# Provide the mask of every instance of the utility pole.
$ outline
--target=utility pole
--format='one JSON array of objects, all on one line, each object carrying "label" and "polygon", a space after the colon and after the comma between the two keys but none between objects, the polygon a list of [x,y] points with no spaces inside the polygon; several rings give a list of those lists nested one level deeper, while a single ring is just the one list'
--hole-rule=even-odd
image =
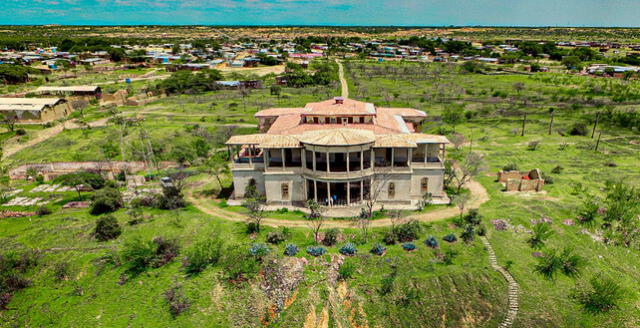
[{"label": "utility pole", "polygon": [[522,127],[521,136],[524,136],[525,132],[526,119],[527,115],[525,112],[522,123]]},{"label": "utility pole", "polygon": [[595,149],[596,153],[598,150],[599,145],[601,136],[602,133],[600,131],[599,133]]},{"label": "utility pole", "polygon": [[596,115],[595,121],[594,124],[592,131],[591,139],[592,138],[593,140],[595,132],[595,131],[597,127],[597,126],[599,119],[600,113],[599,111]]},{"label": "utility pole", "polygon": [[550,122],[548,131],[548,135],[551,135],[552,131],[552,129],[554,118],[554,112],[555,112],[554,108],[550,108],[549,110],[550,114]]}]

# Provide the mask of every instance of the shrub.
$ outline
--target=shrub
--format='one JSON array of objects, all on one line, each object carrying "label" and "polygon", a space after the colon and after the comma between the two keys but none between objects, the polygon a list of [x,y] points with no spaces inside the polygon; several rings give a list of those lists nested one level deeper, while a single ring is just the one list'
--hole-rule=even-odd
[{"label": "shrub", "polygon": [[600,313],[609,311],[617,307],[618,302],[622,299],[623,295],[621,287],[613,279],[594,276],[589,281],[589,285],[579,285],[572,293],[572,298],[577,301],[584,310],[591,313]]},{"label": "shrub", "polygon": [[586,125],[583,123],[577,123],[573,124],[569,131],[569,134],[575,136],[585,136],[589,133],[588,132]]},{"label": "shrub", "polygon": [[519,169],[516,163],[511,163],[504,166],[503,166],[502,170],[505,171],[518,171]]},{"label": "shrub", "polygon": [[402,248],[406,251],[413,251],[417,249],[416,245],[414,243],[410,242],[407,242],[402,244]]},{"label": "shrub", "polygon": [[284,255],[289,256],[296,256],[299,251],[297,245],[293,244],[288,244],[285,246]]},{"label": "shrub", "polygon": [[202,272],[206,267],[215,265],[220,261],[222,254],[223,241],[221,239],[218,234],[214,234],[214,235],[206,239],[196,242],[187,252],[186,259],[184,266],[186,273],[190,275],[196,274]]},{"label": "shrub", "polygon": [[257,223],[253,222],[247,222],[246,227],[246,232],[249,234],[251,234],[259,232],[259,226]]},{"label": "shrub", "polygon": [[117,220],[114,216],[110,215],[106,215],[101,217],[96,221],[96,225],[94,229],[93,235],[97,240],[102,241],[107,241],[119,237],[122,231],[120,226]]},{"label": "shrub", "polygon": [[136,275],[143,272],[147,269],[160,267],[169,262],[178,255],[179,247],[175,240],[157,237],[149,241],[143,241],[140,237],[136,237],[126,242],[121,252],[121,259],[125,263],[126,269],[129,274]]},{"label": "shrub", "polygon": [[245,281],[254,277],[258,272],[260,268],[259,263],[254,256],[249,253],[246,248],[235,246],[230,246],[227,250],[224,259],[224,271],[227,279],[233,282]]},{"label": "shrub", "polygon": [[558,165],[554,167],[551,171],[551,173],[555,174],[559,174],[565,169],[562,166]]},{"label": "shrub", "polygon": [[551,229],[549,224],[545,223],[539,223],[533,226],[533,233],[531,237],[526,241],[530,246],[535,249],[541,249],[545,245],[546,241],[553,233]]},{"label": "shrub", "polygon": [[482,217],[479,213],[478,209],[471,209],[464,217],[464,223],[465,223],[472,226],[478,226],[481,222]]},{"label": "shrub", "polygon": [[485,236],[487,231],[486,227],[484,225],[480,225],[479,227],[478,225],[477,234],[479,236]]},{"label": "shrub", "polygon": [[419,222],[415,220],[411,220],[411,221],[401,224],[395,227],[394,231],[398,241],[402,242],[406,242],[411,241],[418,239],[422,228]]},{"label": "shrub", "polygon": [[48,215],[52,213],[52,210],[49,208],[43,205],[43,206],[38,207],[37,211],[36,209],[36,214],[39,216],[43,216]]},{"label": "shrub", "polygon": [[570,248],[566,248],[559,254],[561,264],[560,269],[563,274],[570,277],[575,277],[580,274],[580,270],[584,262],[583,258],[578,255],[573,253],[573,252]]},{"label": "shrub", "polygon": [[336,228],[332,228],[332,229],[327,230],[322,241],[322,244],[326,246],[332,246],[336,244],[337,242],[340,231]]},{"label": "shrub", "polygon": [[473,226],[469,225],[467,225],[464,229],[462,233],[460,235],[461,239],[466,243],[472,242],[474,240],[475,232]]},{"label": "shrub", "polygon": [[379,243],[377,243],[371,248],[370,253],[381,256],[386,252],[386,247]]},{"label": "shrub", "polygon": [[20,128],[16,130],[16,135],[21,136],[27,135],[26,134],[26,130],[22,128]]},{"label": "shrub", "polygon": [[355,273],[356,269],[356,265],[349,261],[346,261],[339,267],[338,272],[338,279],[343,280],[349,279],[352,278]]},{"label": "shrub", "polygon": [[307,253],[315,257],[321,256],[322,255],[326,253],[326,249],[324,247],[320,246],[311,246],[306,249]]},{"label": "shrub", "polygon": [[113,212],[121,208],[124,204],[121,193],[118,189],[112,188],[105,188],[98,191],[93,195],[90,211],[91,214],[96,215]]},{"label": "shrub", "polygon": [[249,250],[250,254],[258,259],[262,259],[263,258],[270,253],[270,249],[269,248],[266,244],[262,243],[254,243]]},{"label": "shrub", "polygon": [[355,245],[353,243],[349,242],[350,243],[347,243],[339,249],[339,252],[344,255],[348,256],[352,256],[356,254],[357,253],[357,249]]},{"label": "shrub", "polygon": [[266,239],[268,243],[274,244],[278,244],[282,243],[286,239],[284,234],[281,232],[269,232]]},{"label": "shrub", "polygon": [[444,264],[449,265],[453,264],[453,260],[458,254],[455,250],[451,249],[447,249],[444,253],[442,258]]},{"label": "shrub", "polygon": [[67,262],[56,262],[54,265],[53,270],[53,274],[55,279],[59,281],[65,280],[69,275],[69,263]]},{"label": "shrub", "polygon": [[538,140],[534,141],[530,141],[527,145],[527,150],[531,151],[535,151],[538,148],[540,141],[536,141]]},{"label": "shrub", "polygon": [[164,295],[166,300],[169,305],[169,309],[170,313],[174,318],[180,314],[188,309],[190,305],[190,301],[186,298],[182,289],[181,285],[176,284],[166,291]]},{"label": "shrub", "polygon": [[397,240],[397,237],[394,231],[390,229],[388,230],[386,230],[383,234],[383,239],[382,237],[383,242],[387,245],[391,245],[396,244]]},{"label": "shrub", "polygon": [[436,238],[434,236],[430,235],[425,241],[425,245],[431,248],[438,248],[438,242]]},{"label": "shrub", "polygon": [[448,234],[443,237],[443,240],[448,241],[446,242],[452,243],[456,241],[457,241],[457,237],[453,234]]}]

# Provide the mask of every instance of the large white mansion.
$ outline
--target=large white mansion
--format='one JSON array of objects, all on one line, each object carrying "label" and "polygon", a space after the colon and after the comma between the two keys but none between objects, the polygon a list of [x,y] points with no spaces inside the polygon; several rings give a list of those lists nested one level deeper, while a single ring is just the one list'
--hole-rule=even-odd
[{"label": "large white mansion", "polygon": [[363,199],[375,195],[377,203],[394,208],[414,208],[426,193],[430,193],[434,203],[447,203],[448,199],[443,189],[445,146],[449,141],[443,136],[414,133],[426,118],[425,112],[409,108],[381,108],[369,103],[339,97],[329,100],[308,104],[303,108],[273,108],[260,111],[255,116],[259,121],[260,134],[232,136],[226,143],[231,154],[234,189],[234,199],[241,201],[248,183],[255,183],[258,191],[266,195],[267,205],[301,206],[310,198],[325,206],[361,206]]}]

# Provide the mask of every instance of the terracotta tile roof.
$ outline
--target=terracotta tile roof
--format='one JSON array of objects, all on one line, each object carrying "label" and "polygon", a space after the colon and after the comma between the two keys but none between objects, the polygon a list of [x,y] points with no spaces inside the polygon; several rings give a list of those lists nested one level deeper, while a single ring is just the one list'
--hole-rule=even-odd
[{"label": "terracotta tile roof", "polygon": [[377,113],[380,114],[381,112],[385,112],[390,114],[399,115],[405,117],[427,117],[426,112],[411,108],[388,108],[378,107],[377,109]]},{"label": "terracotta tile roof", "polygon": [[410,148],[414,148],[418,145],[409,138],[407,138],[410,134],[389,134],[387,135],[382,135],[376,136],[374,147],[378,148],[395,147]]},{"label": "terracotta tile roof", "polygon": [[263,110],[262,110],[258,112],[253,116],[257,118],[262,117],[271,117],[290,114],[302,113],[304,109],[302,108],[271,108]]},{"label": "terracotta tile roof", "polygon": [[288,114],[286,115],[280,115],[272,124],[267,133],[272,134],[287,134],[286,132],[291,129],[295,128],[301,124],[301,114]]},{"label": "terracotta tile roof", "polygon": [[310,131],[303,133],[299,138],[302,143],[317,145],[336,146],[359,145],[373,143],[376,139],[375,135],[372,131],[344,128],[337,128],[339,129],[334,129]]},{"label": "terracotta tile roof", "polygon": [[[293,128],[275,133],[295,135],[301,134],[305,132],[310,131],[333,129],[342,128],[364,130],[372,131],[376,134],[394,134],[399,133],[398,131],[373,124],[301,124]],[[270,131],[267,133],[271,133],[271,129]]]},{"label": "terracotta tile roof", "polygon": [[321,102],[309,103],[306,105],[303,113],[306,115],[376,115],[376,110],[374,104],[348,99],[343,99],[343,104],[337,103],[335,99],[330,99]]}]

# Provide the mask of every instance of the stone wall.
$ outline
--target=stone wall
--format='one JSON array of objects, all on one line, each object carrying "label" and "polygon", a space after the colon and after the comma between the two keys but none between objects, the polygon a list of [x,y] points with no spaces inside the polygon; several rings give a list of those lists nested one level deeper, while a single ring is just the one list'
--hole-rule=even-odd
[{"label": "stone wall", "polygon": [[[139,172],[148,169],[147,165],[143,162],[138,161],[130,162],[115,161],[113,162],[58,162],[43,164],[25,164],[17,167],[9,171],[9,177],[14,180],[27,178],[27,170],[33,168],[38,174],[43,176],[46,181],[50,180],[60,175],[80,171],[88,171],[104,173],[107,177],[111,178],[115,174],[124,171],[131,173]],[[176,162],[160,162],[158,165],[160,169],[164,169],[177,166]]]}]

